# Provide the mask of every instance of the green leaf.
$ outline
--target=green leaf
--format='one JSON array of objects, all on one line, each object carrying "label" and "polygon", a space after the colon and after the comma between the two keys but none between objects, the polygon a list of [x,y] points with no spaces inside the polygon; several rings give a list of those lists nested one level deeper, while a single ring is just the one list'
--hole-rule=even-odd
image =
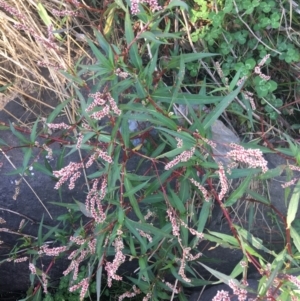
[{"label": "green leaf", "polygon": [[140,224],[135,222],[134,222],[130,219],[126,217],[125,216],[124,224],[127,228],[135,237],[139,242],[141,247],[142,247],[142,251],[141,249],[142,254],[146,252],[147,250],[147,246],[145,240],[146,239],[143,239],[139,233],[136,229],[137,229],[136,224]]},{"label": "green leaf", "polygon": [[[130,201],[131,206],[132,206],[134,211],[138,218],[142,221],[144,221],[144,217],[141,212],[139,206],[139,205],[136,198],[135,199],[134,193],[135,193],[131,183],[125,173],[124,180],[124,185],[126,190],[126,194],[128,197]],[[145,183],[142,183],[142,184],[138,186],[140,186]],[[144,187],[145,185],[141,186]]]},{"label": "green leaf", "polygon": [[[163,231],[163,229],[160,229],[153,226],[148,223],[141,223],[130,220],[131,225],[135,227],[135,228],[151,234],[160,238],[166,237],[167,238],[173,238],[173,236],[166,231]],[[165,227],[166,229],[170,227],[167,224]]]},{"label": "green leaf", "polygon": [[226,96],[224,98],[205,118],[203,122],[203,126],[205,130],[209,129],[213,123],[217,120],[227,107],[234,99],[239,93],[242,87],[242,85],[241,84],[238,88]]},{"label": "green leaf", "polygon": [[71,98],[70,98],[66,100],[57,106],[53,112],[51,113],[47,119],[46,123],[52,123],[57,116],[59,115],[66,105],[70,102]]},{"label": "green leaf", "polygon": [[169,199],[170,202],[173,207],[174,208],[180,212],[180,214],[182,214],[186,212],[185,205],[184,207],[183,202],[173,190],[171,190],[171,195]]},{"label": "green leaf", "polygon": [[23,143],[26,144],[30,144],[31,142],[23,135],[14,128],[13,124],[9,121],[10,127],[11,132]]},{"label": "green leaf", "polygon": [[298,251],[299,253],[300,251],[300,235],[299,235],[297,230],[291,226],[290,227],[290,233],[293,240],[293,242]]},{"label": "green leaf", "polygon": [[[48,26],[53,25],[51,19],[48,14],[47,10],[46,10],[41,2],[40,1],[37,5],[37,11],[42,20],[47,27],[50,27]],[[62,38],[58,33],[54,33],[54,35],[57,39],[61,41],[62,39]],[[53,27],[54,29],[54,26]]]},{"label": "green leaf", "polygon": [[203,202],[199,216],[199,220],[198,224],[197,231],[198,232],[202,233],[206,224],[207,220],[209,216],[212,204],[212,201],[206,202],[207,201]]},{"label": "green leaf", "polygon": [[[239,246],[238,242],[236,238],[230,235],[225,234],[217,232],[212,231],[208,231],[210,234],[216,237],[221,239],[223,243],[224,242],[225,242],[233,246],[239,247]],[[207,234],[204,234],[205,238]]]},{"label": "green leaf", "polygon": [[289,229],[296,216],[297,210],[298,212],[298,208],[300,193],[300,180],[299,180],[294,188],[292,196],[289,203],[287,214],[287,229]]},{"label": "green leaf", "polygon": [[23,172],[22,172],[23,174],[26,169],[28,165],[28,163],[31,157],[32,153],[32,148],[30,147],[26,149],[23,159]]},{"label": "green leaf", "polygon": [[246,189],[246,193],[248,194],[254,199],[264,204],[269,205],[271,204],[270,200],[269,200],[258,193],[249,189]]},{"label": "green leaf", "polygon": [[[228,276],[211,268],[200,262],[197,262],[201,265],[214,276],[220,280],[221,281],[215,282],[215,284],[223,282],[227,284],[228,284],[230,280],[232,280],[232,277],[230,276]],[[236,280],[233,280],[234,281],[236,282]]]},{"label": "green leaf", "polygon": [[31,131],[30,138],[30,140],[33,144],[35,141],[36,137],[37,127],[39,120],[39,119],[38,117],[34,124]]},{"label": "green leaf", "polygon": [[261,250],[274,256],[276,256],[275,252],[265,247],[263,241],[260,239],[254,236],[249,232],[247,230],[235,225],[235,227],[240,235],[242,237],[247,241],[254,247],[259,250]]},{"label": "green leaf", "polygon": [[[132,195],[141,190],[148,184],[149,180],[145,181],[142,181],[144,182],[132,188],[131,189],[130,191],[126,191],[124,194],[124,197],[129,197],[131,193],[131,195]],[[128,180],[127,174],[126,177]]]},{"label": "green leaf", "polygon": [[134,66],[136,68],[139,70],[143,69],[142,68],[142,61],[138,51],[137,43],[135,41],[132,45],[131,43],[134,41],[135,37],[133,32],[132,27],[129,11],[127,9],[125,17],[125,36],[127,44],[127,48],[130,44],[131,46],[129,50],[129,57],[131,62]]},{"label": "green leaf", "polygon": [[95,300],[100,301],[101,291],[102,275],[103,266],[102,261],[102,256],[99,260],[99,262],[96,274],[96,289],[97,299]]},{"label": "green leaf", "polygon": [[[212,104],[222,100],[223,98],[224,97],[216,96],[209,96],[203,95],[199,96],[199,94],[179,93],[177,94],[176,103],[179,104],[186,104],[187,101],[190,105],[199,105]],[[172,87],[163,87],[165,88],[158,89],[154,91],[151,95],[151,98],[157,102],[167,103],[171,103],[173,94],[171,93],[172,89]]]},{"label": "green leaf", "polygon": [[246,189],[247,189],[252,178],[252,174],[248,175],[246,179],[240,184],[238,188],[234,190],[232,194],[229,196],[224,204],[225,207],[229,207],[233,205],[239,199],[245,194]]},{"label": "green leaf", "polygon": [[44,215],[42,215],[41,221],[39,226],[38,233],[38,245],[41,246],[42,246],[43,242],[43,232],[42,234],[43,225]]},{"label": "green leaf", "polygon": [[106,72],[108,73],[112,71],[113,71],[114,68],[106,57],[106,56],[102,54],[102,53],[95,45],[90,39],[87,39],[87,41],[95,57],[97,58],[98,62],[99,65],[105,67]]},{"label": "green leaf", "polygon": [[178,0],[172,0],[171,2],[170,0],[168,7],[167,5],[167,9],[171,9],[171,8],[179,6],[180,7],[186,10],[187,11],[189,10],[189,6],[186,3],[186,2]]},{"label": "green leaf", "polygon": [[205,58],[212,57],[218,55],[217,53],[185,53],[187,54],[182,54],[178,56],[174,56],[170,58],[172,59],[168,62],[167,67],[168,69],[172,69],[177,68],[180,66],[180,61],[182,60],[184,64],[198,60],[204,59]]},{"label": "green leaf", "polygon": [[157,35],[153,34],[152,32],[146,31],[142,33],[139,37],[139,39],[148,39],[146,40],[151,41],[158,44],[166,44],[171,45],[171,43],[163,42],[159,40]]}]

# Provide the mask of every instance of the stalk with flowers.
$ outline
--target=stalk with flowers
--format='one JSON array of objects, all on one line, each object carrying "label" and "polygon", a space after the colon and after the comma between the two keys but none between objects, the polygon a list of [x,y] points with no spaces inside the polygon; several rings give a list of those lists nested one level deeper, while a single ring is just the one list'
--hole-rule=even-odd
[{"label": "stalk with flowers", "polygon": [[[80,162],[71,162],[57,170],[53,170],[52,175],[56,180],[53,190],[69,189],[73,191],[77,189],[79,179],[85,177],[85,199],[76,200],[75,207],[86,218],[84,223],[76,222],[76,228],[70,229],[64,240],[58,238],[59,230],[55,229],[51,243],[42,237],[25,258],[14,255],[8,259],[18,263],[27,262],[32,277],[37,277],[39,284],[34,283],[33,297],[40,296],[39,291],[49,295],[49,273],[55,261],[40,270],[36,263],[38,258],[44,256],[65,258],[69,264],[63,272],[64,277],[69,277],[69,292],[79,292],[79,300],[83,300],[90,295],[90,283],[96,282],[95,299],[100,300],[104,284],[110,288],[122,281],[129,283],[132,289],[118,294],[117,299],[136,298],[143,300],[187,300],[188,288],[213,283],[209,279],[199,280],[199,264],[214,277],[227,283],[241,301],[247,297],[246,281],[248,268],[251,264],[262,276],[257,293],[259,299],[266,296],[270,299],[289,295],[294,299],[300,295],[291,288],[300,287],[297,278],[288,274],[288,269],[277,269],[279,259],[280,266],[293,267],[298,265],[292,245],[292,239],[299,252],[298,236],[292,224],[297,209],[291,202],[286,217],[276,210],[269,200],[259,196],[252,200],[274,210],[284,226],[286,238],[282,251],[278,253],[266,247],[247,230],[238,226],[233,220],[229,210],[243,195],[250,193],[248,188],[250,179],[267,179],[275,176],[278,170],[269,170],[261,149],[266,150],[259,144],[242,145],[228,143],[229,150],[225,156],[231,163],[226,165],[220,162],[212,150],[217,147],[211,135],[211,126],[226,110],[232,102],[242,103],[241,98],[246,99],[245,107],[255,109],[253,94],[245,89],[245,83],[254,77],[267,82],[271,78],[260,71],[270,56],[266,55],[246,77],[239,71],[216,92],[203,82],[197,86],[198,94],[191,93],[184,80],[186,65],[191,62],[206,64],[218,54],[199,52],[193,54],[174,52],[163,68],[159,69],[162,50],[181,39],[180,34],[167,32],[169,18],[178,18],[178,8],[182,13],[183,22],[188,6],[182,1],[171,2],[163,7],[156,1],[132,1],[129,9],[120,2],[119,7],[125,17],[125,28],[124,37],[121,44],[110,44],[98,29],[94,31],[98,44],[88,40],[89,47],[98,61],[93,65],[78,64],[78,70],[61,71],[73,78],[74,98],[77,106],[75,122],[55,122],[60,112],[56,110],[49,116],[40,131],[32,131],[29,147],[35,148],[49,160],[56,160],[52,145],[58,142],[71,152],[80,151],[82,155]],[[232,275],[225,275],[207,266],[202,259],[206,243],[216,243],[242,252],[243,261],[237,264]],[[231,236],[207,231],[209,216],[213,206],[219,207],[231,231]],[[26,158],[28,167],[23,170],[24,175],[36,159],[29,152]],[[243,178],[240,186],[233,192],[230,187],[234,178]],[[228,292],[222,291],[212,300],[229,300]],[[122,267],[130,261],[133,265],[132,273],[123,273]],[[273,255],[273,262],[269,263],[257,250]],[[170,74],[174,76],[172,85],[165,84],[164,77]],[[298,178],[283,184],[285,188],[296,183],[298,189],[299,183]],[[132,132],[129,125],[133,119],[138,125],[138,130]],[[79,277],[81,266],[86,266],[84,278]],[[186,105],[186,112],[176,110],[177,105]],[[79,83],[92,81],[96,78],[96,83],[92,85],[83,84],[80,88]],[[290,142],[290,148],[297,154],[298,146]],[[287,170],[298,170],[297,165],[286,165]],[[34,36],[27,27],[18,25],[19,30],[27,31]],[[12,130],[21,135],[22,129],[12,126]],[[93,71],[89,78],[81,78],[81,75]],[[139,23],[138,29],[133,30],[133,20]],[[63,11],[55,15],[76,15]],[[97,166],[97,172],[89,172],[91,166]],[[74,210],[74,204],[66,204],[67,209]],[[129,162],[134,159],[137,163],[133,169]],[[294,189],[293,200],[297,200],[298,192]],[[87,98],[83,97],[83,89],[88,89]],[[240,282],[232,279],[239,276],[244,279]],[[139,138],[138,147],[132,142]],[[221,70],[218,74],[223,81]]]}]

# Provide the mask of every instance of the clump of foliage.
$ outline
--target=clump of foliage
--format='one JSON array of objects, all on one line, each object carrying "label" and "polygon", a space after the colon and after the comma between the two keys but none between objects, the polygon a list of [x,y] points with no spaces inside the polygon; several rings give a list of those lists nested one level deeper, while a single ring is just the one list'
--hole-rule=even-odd
[{"label": "clump of foliage", "polygon": [[[94,64],[86,64],[82,61],[66,70],[60,70],[72,86],[77,110],[73,122],[56,122],[58,115],[71,104],[71,99],[64,100],[47,118],[42,127],[38,127],[40,120],[35,121],[29,137],[11,123],[10,129],[22,142],[25,151],[23,164],[15,173],[30,174],[31,167],[51,176],[55,181],[53,188],[75,190],[79,177],[86,177],[86,199],[63,204],[70,212],[58,218],[61,224],[43,233],[46,227],[41,223],[38,239],[32,242],[25,257],[19,258],[16,246],[9,259],[16,262],[29,261],[32,289],[26,300],[42,300],[42,290],[45,294],[44,300],[71,299],[70,294],[82,300],[94,293],[96,301],[115,284],[126,279],[131,289],[119,293],[118,300],[141,297],[145,300],[186,300],[188,288],[212,284],[213,280],[198,278],[199,266],[221,281],[237,287],[236,294],[246,294],[245,286],[236,280],[240,276],[246,279],[249,266],[253,266],[261,275],[257,295],[261,298],[266,296],[283,300],[296,300],[299,296],[299,279],[290,273],[299,271],[298,256],[300,249],[300,240],[295,222],[299,199],[299,179],[290,177],[293,171],[299,171],[299,145],[291,136],[281,134],[290,146],[286,149],[270,147],[263,136],[250,143],[238,145],[228,142],[228,152],[221,158],[214,154],[218,141],[214,141],[211,128],[215,121],[232,112],[253,131],[261,113],[273,120],[278,109],[283,103],[277,92],[279,84],[272,74],[276,62],[291,63],[300,59],[298,51],[293,41],[286,43],[287,48],[278,48],[287,37],[280,33],[271,39],[265,34],[280,27],[279,9],[275,2],[239,1],[230,0],[218,4],[218,10],[204,1],[199,1],[191,8],[184,2],[178,0],[161,7],[132,2],[130,8],[120,0],[107,8],[122,17],[123,35],[119,40],[110,39],[111,32],[94,31],[96,43],[87,38],[88,46],[97,60]],[[281,251],[276,251],[265,246],[262,240],[252,235],[250,231],[233,222],[229,211],[244,194],[251,195],[251,202],[260,204],[272,210],[277,215],[279,228],[285,232]],[[242,251],[243,261],[237,264],[230,275],[225,275],[213,269],[203,260],[200,248],[203,241]],[[287,216],[283,216],[264,195],[251,190],[250,180],[263,181],[280,175],[284,169],[288,172],[287,180],[283,187],[286,191]],[[37,259],[41,256],[66,257],[69,263],[56,294],[48,294],[48,273],[55,260],[48,267],[38,268]],[[213,206],[219,207],[231,231],[231,235],[206,230]],[[269,170],[262,152],[274,152],[288,156],[292,163]],[[188,11],[194,24],[200,19],[205,20],[206,25],[189,34]],[[79,151],[82,155],[82,161],[64,163],[64,156]],[[181,48],[185,31],[194,53],[189,53]],[[125,275],[118,273],[128,261],[137,268]],[[235,191],[229,188],[234,178],[241,181]],[[54,159],[61,163],[56,170],[48,161]],[[63,148],[53,152],[52,145],[58,141]],[[36,159],[35,150],[44,156],[46,160]],[[173,29],[184,23],[182,33]],[[111,25],[122,21],[111,17]],[[197,15],[197,6],[206,9]],[[131,159],[137,162],[134,168],[130,165]],[[266,259],[261,253],[270,255],[272,259]],[[92,166],[97,166],[97,171],[90,172]],[[288,195],[295,183],[289,202]],[[205,71],[198,72],[199,64]],[[270,125],[263,119],[263,126]],[[172,75],[171,85],[167,80]],[[198,45],[200,38],[203,46]]]}]

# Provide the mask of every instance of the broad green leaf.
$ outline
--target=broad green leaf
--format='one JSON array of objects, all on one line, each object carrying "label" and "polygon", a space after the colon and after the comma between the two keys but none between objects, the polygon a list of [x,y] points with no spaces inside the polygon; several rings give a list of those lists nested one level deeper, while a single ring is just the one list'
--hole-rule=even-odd
[{"label": "broad green leaf", "polygon": [[239,86],[238,88],[226,96],[224,98],[205,118],[203,122],[203,126],[205,130],[209,129],[213,123],[217,120],[227,107],[234,99],[239,93],[242,87],[243,86]]},{"label": "broad green leaf", "polygon": [[252,174],[248,175],[246,179],[240,184],[238,188],[234,190],[232,194],[229,196],[224,204],[225,207],[229,207],[231,206],[241,198],[245,193],[246,189],[247,189],[252,178]]},{"label": "broad green leaf", "polygon": [[287,229],[289,229],[296,216],[297,210],[298,212],[298,208],[300,193],[300,180],[299,180],[294,188],[292,196],[289,203],[287,214]]}]

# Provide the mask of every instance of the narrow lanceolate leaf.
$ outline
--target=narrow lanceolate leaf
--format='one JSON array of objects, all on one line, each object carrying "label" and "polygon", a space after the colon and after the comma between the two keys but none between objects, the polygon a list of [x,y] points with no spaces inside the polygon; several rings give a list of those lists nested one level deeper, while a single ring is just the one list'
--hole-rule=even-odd
[{"label": "narrow lanceolate leaf", "polygon": [[39,120],[39,119],[38,117],[34,124],[31,131],[30,138],[31,142],[34,143],[36,138],[37,127]]},{"label": "narrow lanceolate leaf", "polygon": [[229,197],[224,204],[225,207],[228,207],[233,205],[239,199],[244,195],[246,189],[247,189],[252,178],[252,175],[248,175],[246,179],[241,183],[237,189],[233,191],[233,192]]},{"label": "narrow lanceolate leaf", "polygon": [[53,112],[51,113],[47,119],[47,123],[52,123],[54,120],[58,115],[70,101],[72,99],[70,98],[66,100],[57,106]]},{"label": "narrow lanceolate leaf", "polygon": [[135,37],[132,28],[131,21],[129,13],[129,11],[127,10],[125,18],[125,36],[127,44],[128,47],[130,44],[129,54],[129,58],[134,67],[141,71],[142,67],[142,62],[141,57],[138,52],[138,48],[136,42],[132,44],[131,44],[133,40],[134,42]]},{"label": "narrow lanceolate leaf", "polygon": [[295,245],[298,251],[299,253],[300,251],[300,236],[297,231],[296,229],[291,226],[290,227],[290,233],[293,240],[294,245]]},{"label": "narrow lanceolate leaf", "polygon": [[203,123],[204,127],[205,130],[209,129],[211,126],[220,116],[228,106],[231,103],[241,90],[242,86],[239,86],[238,88],[226,96],[224,98],[206,117]]},{"label": "narrow lanceolate leaf", "polygon": [[97,297],[97,301],[100,301],[101,291],[102,274],[103,263],[102,265],[103,254],[102,256],[99,260],[98,269],[97,268],[96,279],[96,289]]},{"label": "narrow lanceolate leaf", "polygon": [[296,185],[294,189],[293,194],[289,203],[287,215],[287,229],[289,229],[294,219],[295,219],[298,208],[300,193],[300,180],[299,180]]},{"label": "narrow lanceolate leaf", "polygon": [[129,199],[131,205],[134,211],[134,212],[141,221],[144,221],[144,217],[141,212],[139,206],[139,205],[135,196],[134,195],[135,192],[134,191],[131,183],[125,174],[124,180],[124,184],[126,191],[126,195]]}]

